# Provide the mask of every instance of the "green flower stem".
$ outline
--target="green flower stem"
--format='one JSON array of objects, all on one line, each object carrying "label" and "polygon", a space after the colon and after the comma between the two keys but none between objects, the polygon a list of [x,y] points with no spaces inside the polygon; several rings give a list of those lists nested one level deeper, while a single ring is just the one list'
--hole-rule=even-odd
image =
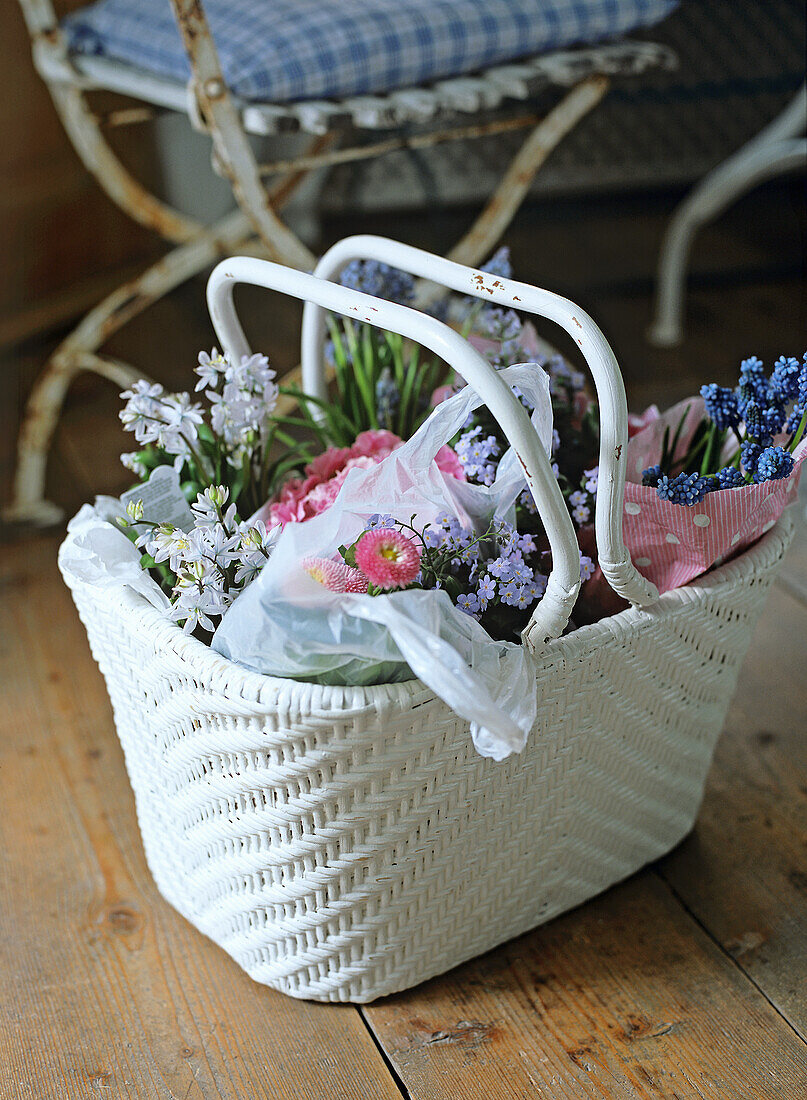
[{"label": "green flower stem", "polygon": [[[141,566],[147,570],[153,570],[159,575],[161,588],[170,595],[176,583],[176,577],[165,563],[157,563],[152,556],[141,552]],[[119,528],[134,545],[136,545],[137,534],[131,529],[137,526],[147,526],[153,529],[161,525],[155,521],[143,519],[136,521],[128,521],[124,524],[119,522]]]},{"label": "green flower stem", "polygon": [[716,424],[712,423],[707,433],[707,442],[702,463],[702,473],[705,477],[711,473],[712,457],[714,451],[717,432]]},{"label": "green flower stem", "polygon": [[181,438],[184,440],[193,459],[197,467],[197,470],[201,477],[207,479],[209,484],[212,481],[215,471],[207,465],[201,455],[184,433],[180,433]]},{"label": "green flower stem", "polygon": [[[675,455],[686,418],[692,405],[688,405],[681,416],[669,447],[668,457],[668,461],[671,467],[675,459]],[[665,431],[665,444],[668,437]]]},{"label": "green flower stem", "polygon": [[789,453],[792,453],[796,448],[800,442],[807,428],[807,410],[806,408],[798,427],[787,449]]},{"label": "green flower stem", "polygon": [[406,377],[406,369],[403,354],[403,339],[398,333],[387,333],[387,341],[392,355],[393,365],[393,376],[400,392],[402,388]]},{"label": "green flower stem", "polygon": [[693,465],[695,458],[703,451],[707,444],[709,438],[708,433],[703,436],[695,447],[690,450],[681,462],[682,469],[687,470]]}]

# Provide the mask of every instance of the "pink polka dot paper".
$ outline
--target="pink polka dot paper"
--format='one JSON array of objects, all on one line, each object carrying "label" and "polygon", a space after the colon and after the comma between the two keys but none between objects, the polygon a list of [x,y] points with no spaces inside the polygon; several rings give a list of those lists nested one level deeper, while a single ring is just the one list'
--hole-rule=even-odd
[{"label": "pink polka dot paper", "polygon": [[624,540],[639,571],[663,592],[682,585],[748,547],[774,525],[787,505],[796,499],[801,464],[807,454],[807,438],[803,439],[794,453],[795,469],[788,479],[710,493],[696,506],[682,506],[658,499],[654,488],[641,485],[641,471],[659,460],[665,426],[673,433],[686,406],[691,405],[682,434],[680,448],[684,450],[704,413],[703,399],[697,397],[673,407],[631,439],[628,446],[627,475],[623,521]]}]

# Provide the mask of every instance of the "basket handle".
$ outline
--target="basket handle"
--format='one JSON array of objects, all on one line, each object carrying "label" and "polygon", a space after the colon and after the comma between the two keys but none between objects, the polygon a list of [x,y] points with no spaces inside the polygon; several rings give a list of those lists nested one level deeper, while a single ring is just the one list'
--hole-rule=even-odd
[{"label": "basket handle", "polygon": [[[341,240],[326,252],[315,267],[315,275],[332,280],[351,260],[370,259],[386,263],[455,291],[550,319],[568,332],[580,348],[595,382],[601,421],[598,492],[596,497],[595,528],[600,568],[613,590],[636,606],[646,607],[658,600],[658,589],[638,572],[623,541],[622,528],[628,435],[627,404],[623,380],[613,351],[595,322],[571,301],[549,291],[473,269],[394,240],[371,235],[357,235]],[[304,307],[302,335],[302,382],[304,391],[322,399],[327,393],[322,356],[325,322],[322,310],[313,300]]]},{"label": "basket handle", "polygon": [[442,358],[471,385],[499,422],[525,472],[527,483],[538,507],[551,547],[553,566],[543,598],[539,601],[523,634],[524,642],[535,649],[564,632],[580,588],[579,552],[573,525],[543,446],[523,406],[506,383],[488,363],[462,336],[445,324],[414,309],[347,289],[336,283],[271,262],[248,257],[237,257],[218,263],[207,283],[207,300],[212,323],[223,349],[235,363],[251,352],[233,305],[233,290],[237,283],[250,283],[290,295],[342,315],[394,331],[425,346]]}]

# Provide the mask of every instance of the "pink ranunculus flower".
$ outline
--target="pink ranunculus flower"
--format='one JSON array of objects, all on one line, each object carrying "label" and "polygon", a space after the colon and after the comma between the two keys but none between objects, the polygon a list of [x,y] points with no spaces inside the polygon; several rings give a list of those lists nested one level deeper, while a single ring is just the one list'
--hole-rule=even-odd
[{"label": "pink ranunculus flower", "polygon": [[[333,503],[350,470],[354,468],[369,468],[381,462],[402,445],[403,441],[395,434],[385,429],[371,429],[359,434],[353,444],[346,448],[329,447],[306,466],[304,478],[293,478],[286,482],[274,500],[267,502],[254,517],[263,520],[267,528],[292,522],[302,522],[328,509]],[[442,446],[435,459],[438,468],[446,475],[466,481],[465,473],[454,450],[448,446]]]},{"label": "pink ranunculus flower", "polygon": [[646,408],[642,415],[628,414],[628,437],[631,438],[654,421],[660,419],[660,413],[657,406],[654,404]]}]

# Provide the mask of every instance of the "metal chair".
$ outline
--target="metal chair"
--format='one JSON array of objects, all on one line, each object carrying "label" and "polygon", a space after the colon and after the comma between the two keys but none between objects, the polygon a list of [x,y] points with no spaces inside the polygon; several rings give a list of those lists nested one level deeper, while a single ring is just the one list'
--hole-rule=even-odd
[{"label": "metal chair", "polygon": [[807,128],[807,85],[802,85],[798,93],[781,113],[759,133],[705,176],[676,208],[664,236],[658,263],[654,320],[647,333],[648,342],[659,347],[676,346],[683,341],[684,299],[687,264],[695,236],[700,228],[717,217],[744,194],[763,181],[791,171],[807,169],[807,138],[797,136]]},{"label": "metal chair", "polygon": [[[534,176],[554,148],[605,95],[611,78],[676,66],[675,56],[667,47],[631,40],[546,54],[524,61],[496,66],[479,73],[379,95],[280,104],[247,102],[230,93],[201,0],[171,0],[193,74],[187,86],[101,57],[71,54],[50,0],[19,0],[32,42],[35,66],[47,85],[63,125],[85,166],[119,207],[174,246],[161,260],[102,300],[57,347],[32,390],[21,427],[12,502],[3,515],[7,521],[49,525],[62,519],[61,510],[43,498],[48,450],[68,388],[79,371],[92,371],[124,388],[144,373],[98,350],[109,337],[148,306],[225,255],[238,251],[270,259],[311,271],[317,258],[278,216],[282,207],[310,171],[345,162],[523,128],[528,134],[478,218],[449,253],[451,259],[474,267],[491,253],[525,197]],[[105,132],[111,127],[139,123],[164,110],[186,113],[192,125],[211,136],[213,169],[229,181],[239,208],[210,226],[203,225],[167,205],[133,178],[107,143]],[[309,134],[309,148],[292,159],[259,164],[247,135]],[[507,102],[526,103],[551,89],[560,99],[541,118],[522,107],[508,114],[487,114]],[[96,91],[117,92],[139,102],[100,116],[87,100]],[[382,138],[337,148],[339,139],[356,132],[388,131]]]}]

